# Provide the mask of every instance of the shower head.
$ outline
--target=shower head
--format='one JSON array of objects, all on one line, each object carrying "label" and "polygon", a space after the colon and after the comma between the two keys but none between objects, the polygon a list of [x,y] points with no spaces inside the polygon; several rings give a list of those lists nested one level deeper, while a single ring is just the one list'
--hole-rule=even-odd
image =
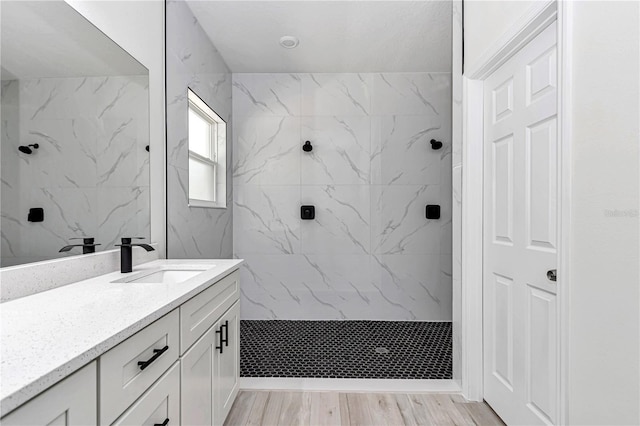
[{"label": "shower head", "polygon": [[33,152],[33,150],[29,147],[33,147],[34,150],[39,148],[39,145],[37,144],[29,144],[31,145],[19,146],[18,148],[20,152],[27,154],[32,154]]}]

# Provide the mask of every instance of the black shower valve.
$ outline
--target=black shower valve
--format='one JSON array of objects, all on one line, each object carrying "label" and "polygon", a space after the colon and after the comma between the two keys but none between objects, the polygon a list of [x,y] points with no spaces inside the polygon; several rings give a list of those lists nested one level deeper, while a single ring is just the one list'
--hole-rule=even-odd
[{"label": "black shower valve", "polygon": [[426,218],[429,219],[440,219],[441,214],[440,213],[440,209],[441,211],[440,205],[427,205],[426,208]]},{"label": "black shower valve", "polygon": [[313,147],[310,141],[305,141],[302,148],[304,152],[311,152],[313,148]]},{"label": "black shower valve", "polygon": [[430,142],[431,146],[433,150],[437,150],[441,148],[442,148],[443,144],[441,141],[438,141],[434,139],[431,139]]},{"label": "black shower valve", "polygon": [[311,220],[315,219],[315,206],[311,205],[305,205],[301,206],[301,219],[306,220]]},{"label": "black shower valve", "polygon": [[45,209],[37,207],[39,208],[30,208],[28,213],[27,220],[30,222],[43,222],[44,220],[44,210]]}]

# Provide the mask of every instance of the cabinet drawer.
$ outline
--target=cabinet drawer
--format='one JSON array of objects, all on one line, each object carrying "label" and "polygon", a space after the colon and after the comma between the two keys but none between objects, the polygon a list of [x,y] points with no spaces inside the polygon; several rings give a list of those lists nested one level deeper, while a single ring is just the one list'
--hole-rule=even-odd
[{"label": "cabinet drawer", "polygon": [[180,402],[179,398],[180,392],[180,374],[179,362],[176,362],[161,378],[114,423],[114,425],[143,425],[166,424],[166,426],[176,425],[180,425]]},{"label": "cabinet drawer", "polygon": [[3,426],[24,425],[74,425],[83,426],[93,424],[97,421],[97,378],[96,361],[89,364],[4,417],[0,422]]},{"label": "cabinet drawer", "polygon": [[184,354],[188,348],[200,338],[219,318],[223,313],[239,299],[239,272],[235,271],[180,306],[180,353]]},{"label": "cabinet drawer", "polygon": [[[100,424],[109,425],[117,418],[161,376],[178,358],[179,332],[179,315],[176,309],[148,326],[104,354],[100,358],[99,368],[100,376],[99,384],[100,396]],[[139,366],[139,362],[147,363]]]}]

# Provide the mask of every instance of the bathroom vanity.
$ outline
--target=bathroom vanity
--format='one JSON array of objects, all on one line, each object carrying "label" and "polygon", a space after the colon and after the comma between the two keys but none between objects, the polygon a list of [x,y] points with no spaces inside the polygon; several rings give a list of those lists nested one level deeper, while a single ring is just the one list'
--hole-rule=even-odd
[{"label": "bathroom vanity", "polygon": [[0,324],[1,332],[0,406],[3,425],[44,424],[90,425],[133,424],[187,425],[194,424],[223,424],[238,391],[239,375],[239,267],[243,260],[159,260],[138,266],[131,274],[112,273],[18,299],[2,304]]}]

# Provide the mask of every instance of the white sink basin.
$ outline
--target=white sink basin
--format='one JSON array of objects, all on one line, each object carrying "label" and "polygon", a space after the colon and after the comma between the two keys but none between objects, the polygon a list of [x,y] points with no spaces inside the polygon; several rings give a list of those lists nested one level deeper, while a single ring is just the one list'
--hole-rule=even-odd
[{"label": "white sink basin", "polygon": [[184,282],[207,270],[209,268],[196,268],[182,267],[176,268],[165,267],[144,271],[111,282],[115,283],[147,283],[170,284],[176,284]]}]

